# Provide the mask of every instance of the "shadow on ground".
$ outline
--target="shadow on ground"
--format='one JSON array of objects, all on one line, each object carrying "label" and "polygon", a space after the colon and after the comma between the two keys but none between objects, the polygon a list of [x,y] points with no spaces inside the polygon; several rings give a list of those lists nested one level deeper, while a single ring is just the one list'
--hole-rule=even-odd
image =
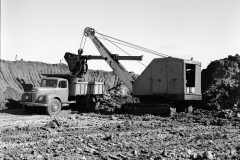
[{"label": "shadow on ground", "polygon": [[[10,102],[6,104],[7,109],[1,110],[0,109],[0,114],[3,113],[15,115],[23,115],[25,116],[30,115],[28,116],[37,115],[47,115],[46,112],[45,108],[38,107],[32,108],[34,109],[30,111],[32,112],[27,112],[23,110],[22,106],[20,105],[18,101],[10,100]],[[68,113],[78,113],[76,109],[72,106],[70,106],[62,108],[62,112],[66,113],[70,112]]]}]

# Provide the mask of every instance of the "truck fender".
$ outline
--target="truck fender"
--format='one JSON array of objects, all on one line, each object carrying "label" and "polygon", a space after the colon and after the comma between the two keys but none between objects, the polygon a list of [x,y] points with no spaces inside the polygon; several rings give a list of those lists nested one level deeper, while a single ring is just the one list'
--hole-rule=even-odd
[{"label": "truck fender", "polygon": [[60,98],[57,94],[47,94],[47,103],[48,101],[47,105],[48,103],[48,107],[51,103],[53,99],[58,99],[62,104],[62,102]]}]

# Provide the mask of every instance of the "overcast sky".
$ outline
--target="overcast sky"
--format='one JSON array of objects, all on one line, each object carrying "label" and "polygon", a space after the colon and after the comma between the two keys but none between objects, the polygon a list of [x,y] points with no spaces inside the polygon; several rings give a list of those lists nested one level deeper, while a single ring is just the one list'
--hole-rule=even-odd
[{"label": "overcast sky", "polygon": [[[202,63],[202,68],[206,68],[208,64],[212,61],[227,57],[229,55],[240,54],[240,0],[1,0],[1,59],[14,61],[17,54],[17,60],[22,59],[26,61],[39,61],[47,63],[59,63],[64,56],[65,52],[77,53],[85,27],[92,27],[98,32],[116,38],[144,47],[148,48],[173,57],[178,57],[188,59],[192,58]],[[143,64],[148,65],[152,59],[158,57],[150,54],[122,47],[125,51],[134,56],[143,55]],[[144,70],[144,66],[135,61],[133,62],[122,62],[127,70],[139,73]],[[84,49],[84,54],[89,55],[99,55],[97,50],[88,37]],[[89,68],[95,69],[110,70],[106,62],[93,60],[89,64]],[[126,54],[103,40],[101,40],[113,54],[126,55]]]}]

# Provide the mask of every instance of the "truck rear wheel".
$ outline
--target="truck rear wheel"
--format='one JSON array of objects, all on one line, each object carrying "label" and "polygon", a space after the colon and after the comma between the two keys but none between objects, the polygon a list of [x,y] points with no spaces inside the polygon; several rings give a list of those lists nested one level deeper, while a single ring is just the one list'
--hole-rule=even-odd
[{"label": "truck rear wheel", "polygon": [[99,104],[98,98],[94,95],[90,95],[87,101],[86,107],[88,111],[97,111],[98,110]]},{"label": "truck rear wheel", "polygon": [[53,99],[50,105],[46,108],[47,114],[52,115],[57,115],[61,110],[62,106],[60,101],[56,99]]}]

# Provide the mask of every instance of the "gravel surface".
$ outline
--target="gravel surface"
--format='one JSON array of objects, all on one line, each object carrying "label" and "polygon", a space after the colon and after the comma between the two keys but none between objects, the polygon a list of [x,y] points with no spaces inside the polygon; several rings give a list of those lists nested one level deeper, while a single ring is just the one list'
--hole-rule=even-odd
[{"label": "gravel surface", "polygon": [[[180,113],[172,117],[167,118],[158,116],[148,115],[120,115],[116,114],[110,115],[104,115],[92,113],[79,113],[68,111],[63,111],[59,116],[51,117],[44,115],[22,115],[22,110],[17,110],[18,115],[13,115],[14,111],[10,111],[7,113],[0,113],[9,124],[1,125],[0,130],[0,159],[72,159],[111,159],[115,160],[128,159],[219,159],[240,159],[240,117],[232,117],[225,119],[217,117],[216,113],[205,111],[196,111],[191,115]],[[23,123],[11,123],[12,118],[19,115],[21,117],[18,121]],[[1,117],[0,123],[4,121]]]}]

